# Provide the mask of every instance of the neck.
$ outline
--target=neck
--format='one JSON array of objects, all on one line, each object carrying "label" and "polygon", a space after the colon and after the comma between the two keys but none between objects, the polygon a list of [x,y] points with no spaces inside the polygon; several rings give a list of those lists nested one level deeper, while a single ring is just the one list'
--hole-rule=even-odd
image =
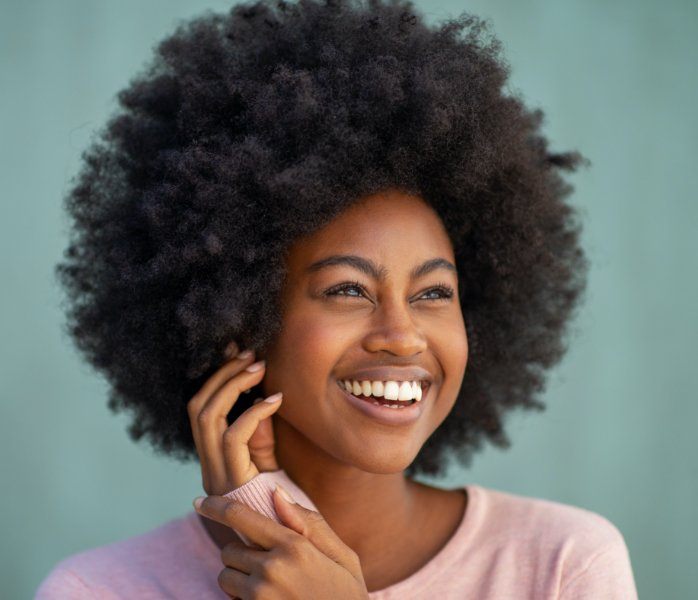
[{"label": "neck", "polygon": [[419,486],[405,477],[404,472],[382,474],[369,472],[340,461],[324,452],[281,418],[273,423],[281,451],[276,454],[279,465],[287,474],[308,496],[337,535],[360,556],[382,549],[387,541],[398,539],[414,521],[419,497]]},{"label": "neck", "polygon": [[[278,466],[308,495],[335,533],[363,559],[382,554],[418,522],[427,516],[418,510],[424,506],[423,486],[406,478],[403,472],[380,474],[364,471],[346,463],[342,463],[325,453],[282,419],[274,419]],[[213,541],[221,548],[228,543],[239,539],[232,529],[200,516]]]}]

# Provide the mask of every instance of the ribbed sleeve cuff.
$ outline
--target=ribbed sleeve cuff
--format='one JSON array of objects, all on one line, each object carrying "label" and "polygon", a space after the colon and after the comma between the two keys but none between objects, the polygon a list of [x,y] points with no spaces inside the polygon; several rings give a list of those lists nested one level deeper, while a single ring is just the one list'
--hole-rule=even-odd
[{"label": "ribbed sleeve cuff", "polygon": [[249,481],[223,496],[245,504],[276,522],[281,522],[274,509],[273,492],[277,483],[281,484],[291,495],[296,502],[313,511],[319,511],[307,495],[290,479],[284,470],[280,469],[275,471],[268,471],[260,473]]}]

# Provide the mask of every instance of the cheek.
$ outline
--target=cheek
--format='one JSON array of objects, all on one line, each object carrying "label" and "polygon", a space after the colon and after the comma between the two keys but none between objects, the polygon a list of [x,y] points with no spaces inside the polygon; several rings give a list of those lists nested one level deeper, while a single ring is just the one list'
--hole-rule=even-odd
[{"label": "cheek", "polygon": [[299,317],[295,319],[288,320],[284,329],[284,340],[283,345],[287,353],[293,354],[295,360],[301,359],[305,365],[311,364],[328,356],[334,356],[340,347],[341,337],[335,327],[323,322],[316,314],[307,318]]},{"label": "cheek", "polygon": [[324,322],[316,313],[305,318],[301,315],[286,320],[279,338],[270,357],[269,369],[276,384],[296,388],[300,385],[307,389],[317,390],[325,384],[343,351],[345,342],[340,330],[336,327]]}]

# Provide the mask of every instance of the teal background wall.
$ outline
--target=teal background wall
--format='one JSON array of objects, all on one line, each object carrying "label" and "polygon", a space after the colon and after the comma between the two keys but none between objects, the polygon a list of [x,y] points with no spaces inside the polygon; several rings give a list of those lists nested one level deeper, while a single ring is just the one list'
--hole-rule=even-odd
[{"label": "teal background wall", "polygon": [[[490,18],[512,66],[511,87],[547,113],[546,129],[556,150],[579,148],[594,164],[572,177],[585,227],[583,242],[592,263],[587,301],[574,324],[571,348],[564,362],[551,374],[545,414],[515,415],[508,421],[513,447],[505,453],[488,447],[467,470],[454,466],[447,479],[429,482],[451,487],[467,482],[572,504],[598,512],[614,522],[626,538],[641,598],[698,598],[696,562],[698,475],[694,433],[698,419],[696,349],[698,334],[698,212],[696,174],[698,135],[698,72],[696,68],[698,4],[689,1],[495,0],[416,2],[432,23],[465,10]],[[114,417],[106,407],[106,384],[83,363],[61,331],[60,294],[51,272],[66,243],[66,223],[60,201],[79,165],[79,155],[116,105],[114,95],[145,62],[154,44],[181,20],[207,9],[226,10],[230,3],[217,0],[121,0],[117,3],[82,0],[1,0],[0,5],[0,165],[2,216],[0,220],[0,370],[2,467],[0,577],[3,598],[28,598],[56,562],[72,553],[140,533],[191,510],[191,500],[202,492],[198,465],[180,465],[128,440],[124,416]]]}]

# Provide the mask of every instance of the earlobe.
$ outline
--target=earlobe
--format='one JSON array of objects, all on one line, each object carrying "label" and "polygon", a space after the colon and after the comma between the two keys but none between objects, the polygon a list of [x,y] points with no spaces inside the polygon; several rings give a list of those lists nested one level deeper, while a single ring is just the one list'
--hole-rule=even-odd
[{"label": "earlobe", "polygon": [[223,352],[225,359],[229,359],[238,354],[239,352],[239,347],[235,341],[230,341],[226,347]]}]

